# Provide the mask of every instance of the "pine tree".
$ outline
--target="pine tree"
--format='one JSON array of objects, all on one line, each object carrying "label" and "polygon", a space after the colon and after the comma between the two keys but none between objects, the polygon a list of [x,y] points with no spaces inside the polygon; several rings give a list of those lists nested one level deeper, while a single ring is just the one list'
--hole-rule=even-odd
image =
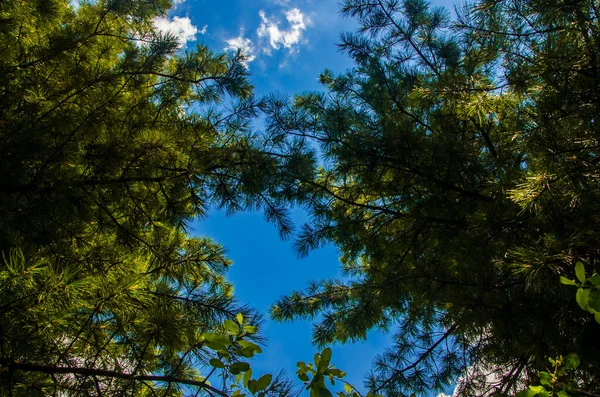
[{"label": "pine tree", "polygon": [[323,166],[313,168],[313,176],[299,175],[297,188],[313,215],[297,240],[302,255],[328,241],[339,246],[346,278],[316,282],[306,289],[283,298],[273,307],[273,315],[280,320],[315,316],[314,341],[319,345],[363,339],[372,328],[396,331],[395,343],[378,358],[367,383],[371,390],[393,396],[432,392],[463,378],[460,384],[462,395],[505,395],[536,379],[537,370],[549,366],[547,358],[576,351],[582,357],[577,379],[583,392],[600,393],[599,324],[577,306],[572,288],[558,283],[561,274],[573,280],[575,263],[581,260],[588,274],[598,273],[600,256],[598,246],[599,161],[597,116],[600,112],[599,9],[595,0],[564,1],[484,0],[458,8],[458,18],[441,8],[431,8],[424,0],[345,0],[341,13],[359,21],[358,33],[342,35],[341,49],[354,60],[355,67],[337,76],[328,70],[320,76],[326,92],[298,95],[292,105],[275,98],[269,110],[271,135],[323,155]]},{"label": "pine tree", "polygon": [[264,206],[267,217],[277,222],[284,234],[290,229],[274,190],[282,160],[273,161],[253,139],[249,124],[263,104],[253,97],[241,54],[230,58],[201,46],[192,50],[180,51],[175,37],[159,34],[152,20],[167,13],[169,1],[105,0],[82,2],[76,10],[65,0],[0,1],[0,252],[0,394],[12,396],[60,395],[133,396],[230,395],[232,382],[241,384],[257,395],[285,393],[288,385],[271,380],[271,375],[252,380],[247,360],[260,351],[256,330],[261,318],[252,310],[237,303],[224,274],[230,263],[220,245],[208,239],[189,237],[186,227],[192,219],[202,217],[210,204],[232,210]]}]

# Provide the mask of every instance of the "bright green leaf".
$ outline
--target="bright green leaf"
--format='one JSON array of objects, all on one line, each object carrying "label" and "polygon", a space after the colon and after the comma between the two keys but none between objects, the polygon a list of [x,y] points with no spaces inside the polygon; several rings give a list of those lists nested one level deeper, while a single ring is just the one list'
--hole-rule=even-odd
[{"label": "bright green leaf", "polygon": [[241,340],[237,342],[242,348],[247,348],[251,350],[257,354],[262,353],[262,350],[260,346],[252,342],[245,340]]},{"label": "bright green leaf", "polygon": [[578,285],[574,280],[568,279],[563,276],[560,276],[560,283],[567,285],[577,286]]},{"label": "bright green leaf", "polygon": [[526,389],[516,394],[516,397],[534,397],[537,393],[529,389]]},{"label": "bright green leaf", "polygon": [[243,315],[242,313],[238,313],[236,316],[237,322],[240,324],[238,325],[243,325]]},{"label": "bright green leaf", "polygon": [[206,341],[210,342],[227,346],[231,345],[231,341],[230,340],[227,336],[211,332],[210,332],[203,334],[203,335]]},{"label": "bright green leaf", "polygon": [[540,393],[541,393],[546,390],[543,386],[539,385],[537,386],[529,386],[529,389],[537,394]]},{"label": "bright green leaf", "polygon": [[588,310],[588,303],[590,291],[589,289],[578,288],[576,296],[576,300],[580,307],[584,310]]},{"label": "bright green leaf", "polygon": [[226,350],[226,346],[224,344],[216,343],[209,341],[205,341],[205,345],[209,348],[215,351],[222,351]]},{"label": "bright green leaf", "polygon": [[226,330],[231,334],[233,335],[237,335],[239,333],[239,329],[238,324],[237,324],[233,321],[228,319],[226,320],[225,320],[223,325]]}]

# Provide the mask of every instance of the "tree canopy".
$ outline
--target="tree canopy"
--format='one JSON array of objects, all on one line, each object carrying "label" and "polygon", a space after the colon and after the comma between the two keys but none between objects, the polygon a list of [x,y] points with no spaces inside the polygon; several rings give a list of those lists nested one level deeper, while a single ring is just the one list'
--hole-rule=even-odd
[{"label": "tree canopy", "polygon": [[178,50],[177,38],[157,32],[152,21],[167,12],[169,1],[109,0],[82,2],[75,10],[67,0],[0,1],[0,252],[0,394],[14,396],[54,395],[131,396],[229,395],[232,380],[244,373],[243,383],[254,393],[284,393],[289,386],[266,377],[252,380],[247,360],[260,351],[256,329],[261,316],[236,302],[224,274],[230,263],[222,247],[209,239],[189,237],[186,227],[191,220],[203,216],[208,205],[224,207],[229,211],[264,206],[268,218],[278,220],[283,234],[288,230],[272,187],[279,165],[263,153],[252,138],[249,124],[262,105],[253,96],[242,55],[226,56],[200,46],[192,50]]},{"label": "tree canopy", "polygon": [[[343,35],[341,47],[354,61],[355,67],[340,75],[326,70],[320,77],[325,92],[299,94],[292,103],[279,97],[266,101],[254,98],[242,55],[217,54],[202,46],[182,51],[175,37],[159,33],[153,22],[170,8],[169,0],[100,0],[72,6],[67,0],[0,0],[0,373],[0,393],[11,396],[79,395],[106,396],[192,396],[290,395],[290,384],[269,374],[253,377],[249,359],[260,352],[259,314],[236,301],[224,274],[231,263],[217,242],[188,235],[189,222],[202,217],[211,204],[232,211],[261,208],[285,237],[292,231],[285,207],[300,203],[312,214],[296,242],[301,255],[329,241],[340,247],[345,278],[317,282],[278,301],[271,313],[280,320],[315,316],[314,341],[319,345],[363,339],[372,328],[396,331],[394,343],[378,358],[367,385],[371,392],[395,396],[431,393],[458,381],[462,395],[506,395],[539,381],[526,396],[547,396],[544,386],[567,374],[575,382],[564,392],[600,395],[600,332],[599,168],[597,116],[600,112],[599,9],[596,0],[482,0],[458,7],[456,17],[421,0],[344,0],[341,13],[359,21],[359,31]],[[325,348],[310,365],[300,361],[297,374],[313,396],[330,396],[326,382],[340,380],[345,373],[331,364],[331,350]],[[266,111],[266,133],[260,137],[251,130],[252,118]],[[543,370],[553,356],[554,379]],[[344,396],[360,395],[348,384]]]},{"label": "tree canopy", "polygon": [[315,316],[314,341],[319,345],[362,339],[373,327],[396,331],[395,343],[377,359],[368,388],[392,396],[438,391],[461,376],[460,391],[466,395],[506,395],[537,378],[537,370],[549,366],[546,358],[577,351],[582,359],[577,378],[582,391],[599,393],[600,353],[597,341],[600,325],[577,305],[573,289],[558,282],[561,275],[573,280],[575,264],[579,260],[587,274],[598,273],[599,183],[598,127],[600,76],[598,66],[600,32],[598,3],[592,0],[566,1],[483,0],[457,7],[456,18],[443,8],[432,8],[424,0],[344,0],[342,14],[357,19],[359,31],[343,35],[340,48],[353,59],[355,66],[346,73],[323,72],[321,78],[325,91],[298,95],[291,104],[275,97],[270,105],[270,134],[323,156],[323,165],[315,166],[311,179],[299,174],[298,186],[313,217],[302,230],[297,247],[304,254],[328,241],[340,247],[345,278],[317,282],[278,301],[271,313],[280,320]]}]

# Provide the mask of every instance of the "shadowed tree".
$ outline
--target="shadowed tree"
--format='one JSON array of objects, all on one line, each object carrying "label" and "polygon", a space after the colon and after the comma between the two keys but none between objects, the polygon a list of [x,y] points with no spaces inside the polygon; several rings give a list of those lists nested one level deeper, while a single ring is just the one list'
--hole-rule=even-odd
[{"label": "shadowed tree", "polygon": [[210,204],[230,210],[264,207],[268,218],[277,222],[283,235],[290,230],[273,183],[287,163],[283,157],[274,162],[254,140],[248,125],[263,104],[253,98],[242,56],[227,57],[202,46],[179,52],[176,38],[156,32],[152,20],[165,14],[169,1],[111,0],[83,2],[75,9],[65,0],[0,1],[0,250],[0,389],[2,395],[19,396],[51,395],[134,396],[229,395],[236,376],[245,373],[243,383],[255,395],[286,393],[288,384],[271,380],[270,375],[253,381],[246,361],[259,351],[256,333],[257,313],[236,303],[224,274],[230,263],[220,246],[209,239],[189,237],[185,229],[189,221],[202,216]]},{"label": "shadowed tree", "polygon": [[369,389],[392,396],[434,392],[464,376],[459,391],[464,395],[504,395],[519,389],[522,382],[535,380],[537,369],[549,366],[545,357],[577,351],[582,358],[578,381],[582,391],[599,393],[600,353],[597,341],[599,325],[577,306],[573,291],[558,282],[561,274],[573,277],[574,262],[581,260],[589,274],[598,272],[599,183],[598,122],[600,96],[598,3],[594,1],[481,1],[459,8],[455,19],[443,8],[432,8],[422,0],[345,0],[341,13],[359,21],[359,32],[342,36],[341,49],[355,61],[355,67],[339,76],[327,71],[320,76],[326,92],[300,94],[290,106],[286,100],[273,99],[269,108],[271,136],[323,155],[323,165],[313,169],[313,176],[299,175],[297,187],[312,215],[297,241],[301,255],[329,241],[340,247],[346,278],[312,283],[306,290],[284,297],[272,308],[275,318],[317,317],[313,339],[319,345],[363,339],[373,327],[396,331],[395,342],[377,360],[368,382]]}]

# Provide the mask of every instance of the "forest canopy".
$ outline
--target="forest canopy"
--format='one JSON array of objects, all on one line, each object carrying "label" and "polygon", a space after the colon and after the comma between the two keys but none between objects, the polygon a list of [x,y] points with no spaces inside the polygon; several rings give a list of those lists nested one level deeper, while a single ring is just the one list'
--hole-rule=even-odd
[{"label": "forest canopy", "polygon": [[[377,360],[366,384],[369,393],[389,396],[430,395],[458,383],[457,395],[511,395],[525,389],[523,396],[600,396],[599,170],[597,116],[600,112],[599,7],[596,0],[482,0],[456,6],[456,15],[421,0],[344,0],[340,13],[358,22],[358,32],[342,34],[340,48],[355,64],[343,74],[325,70],[320,77],[323,90],[286,97],[255,98],[244,54],[219,54],[202,45],[182,51],[175,37],[157,30],[153,19],[165,16],[171,4],[162,0],[100,0],[72,6],[67,0],[0,1],[0,365],[0,394],[12,396],[244,396],[295,396],[298,392],[282,377],[252,374],[251,359],[261,351],[260,313],[236,301],[225,273],[231,262],[217,241],[189,235],[189,225],[215,206],[230,212],[261,209],[285,237],[293,235],[287,209],[300,204],[311,216],[294,240],[301,255],[330,242],[340,249],[344,278],[320,281],[280,299],[270,311],[274,319],[314,318],[313,340],[318,347],[364,339],[372,328],[395,333],[394,342]],[[325,381],[342,380],[344,373],[330,364],[331,350],[323,349],[312,364],[298,363],[298,376],[312,397],[331,396]],[[343,396],[357,396],[360,392],[348,384]],[[259,116],[265,132],[253,130]]]},{"label": "forest canopy", "polygon": [[[65,0],[8,1],[0,1],[0,247],[3,256],[0,267],[0,394],[14,396],[56,395],[131,396],[230,395],[236,375],[245,372],[244,385],[252,385],[253,392],[286,393],[289,385],[266,378],[252,379],[247,360],[260,351],[257,329],[261,315],[235,301],[225,273],[231,263],[218,243],[206,238],[191,237],[186,230],[192,220],[203,216],[210,205],[233,211],[264,206],[268,218],[277,216],[276,192],[269,187],[285,163],[272,161],[252,142],[249,124],[263,105],[253,97],[242,55],[215,54],[203,46],[179,52],[177,38],[157,32],[152,19],[164,15],[171,4],[167,1],[112,0],[81,3],[76,10]],[[218,374],[223,378],[223,386],[211,386]],[[288,225],[279,223],[284,234]]]},{"label": "forest canopy", "polygon": [[354,60],[354,68],[339,74],[326,70],[320,77],[324,91],[298,95],[291,101],[272,101],[270,132],[308,151],[319,151],[325,160],[314,168],[312,179],[298,179],[313,219],[303,227],[296,246],[302,255],[330,241],[341,249],[345,278],[320,281],[278,300],[271,313],[277,319],[315,318],[313,340],[317,345],[360,340],[374,327],[396,332],[394,342],[377,360],[368,382],[369,389],[392,396],[435,392],[461,378],[458,391],[464,395],[503,395],[515,393],[538,378],[537,372],[550,366],[547,358],[577,352],[582,360],[577,379],[581,392],[600,392],[598,338],[600,326],[591,314],[600,310],[598,288],[574,290],[576,262],[582,275],[599,273],[599,153],[597,116],[600,112],[599,38],[599,10],[597,1],[484,0],[456,6],[457,16],[419,0],[345,0],[341,12],[359,23],[357,32],[342,35],[340,49]]}]

